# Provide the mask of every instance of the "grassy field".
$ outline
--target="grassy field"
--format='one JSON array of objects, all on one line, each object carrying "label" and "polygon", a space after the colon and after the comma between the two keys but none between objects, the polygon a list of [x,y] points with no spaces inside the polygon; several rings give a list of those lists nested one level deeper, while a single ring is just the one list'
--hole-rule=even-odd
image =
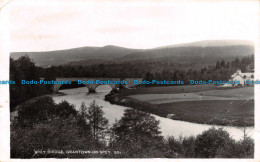
[{"label": "grassy field", "polygon": [[195,85],[197,86],[191,85],[187,85],[183,86],[173,86],[155,87],[149,87],[139,86],[138,88],[125,91],[129,94],[127,95],[144,94],[173,94],[182,93],[199,92],[211,90],[222,89],[227,89],[225,88],[220,88],[214,85]]},{"label": "grassy field", "polygon": [[[139,100],[148,102],[152,104],[159,104],[168,103],[179,102],[186,101],[184,102],[192,101],[196,101],[217,100],[247,100],[254,99],[254,91],[253,87],[245,87],[241,88],[236,88],[221,90],[211,90],[199,92],[182,93],[162,94],[153,94],[147,93],[149,94],[141,94],[129,95],[128,97]],[[192,91],[192,88],[189,89]]]},{"label": "grassy field", "polygon": [[134,108],[164,117],[167,117],[168,114],[174,114],[173,119],[205,124],[227,125],[234,126],[254,126],[254,87],[247,87],[219,89],[215,86],[175,86],[173,87],[151,87],[151,89],[142,87],[134,90],[127,90],[120,93],[116,96],[120,96],[117,103],[118,104]]},{"label": "grassy field", "polygon": [[162,116],[166,116],[168,114],[175,114],[174,119],[178,120],[182,120],[199,123],[215,124],[222,125],[232,125],[241,126],[245,125],[250,126],[254,125],[254,101],[250,100],[236,100],[222,101],[215,100],[211,101],[202,101],[180,102],[170,103],[158,105],[159,109],[157,113],[161,113]]},{"label": "grassy field", "polygon": [[218,97],[235,98],[243,99],[247,100],[254,99],[254,87],[243,87],[239,88],[230,89],[220,90],[216,90],[201,92],[200,94],[204,96],[214,96]]}]

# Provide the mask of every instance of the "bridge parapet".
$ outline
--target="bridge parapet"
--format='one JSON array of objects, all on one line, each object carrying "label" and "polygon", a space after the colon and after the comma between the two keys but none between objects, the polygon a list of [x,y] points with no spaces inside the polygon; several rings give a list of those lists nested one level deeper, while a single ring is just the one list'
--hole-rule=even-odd
[{"label": "bridge parapet", "polygon": [[[83,84],[89,89],[89,93],[95,93],[96,88],[100,85],[104,85],[99,83],[102,81],[120,81],[123,79],[121,78],[58,78],[55,80],[60,81],[68,81],[66,80],[73,82],[78,82],[79,80],[87,82],[85,81],[87,81],[91,82],[91,80],[93,84]],[[142,78],[126,78],[122,80],[124,80],[128,83],[124,85],[126,88],[130,88],[138,85],[139,84],[134,84],[134,80],[142,81],[144,79]],[[59,92],[57,91],[61,88],[62,84],[55,84],[53,88],[54,93]],[[112,89],[118,88],[121,85],[119,84],[106,84],[110,86],[111,86]],[[99,80],[99,81],[97,84],[96,81]]]}]

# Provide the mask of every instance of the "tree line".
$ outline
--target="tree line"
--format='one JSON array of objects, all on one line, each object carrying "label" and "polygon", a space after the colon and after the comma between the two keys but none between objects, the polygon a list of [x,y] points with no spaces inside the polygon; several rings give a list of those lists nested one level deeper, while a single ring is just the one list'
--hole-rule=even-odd
[{"label": "tree line", "polygon": [[240,69],[244,72],[248,71],[252,71],[254,68],[254,56],[253,54],[250,56],[239,59],[238,57],[231,61],[227,61],[223,60],[217,61],[215,65],[211,65],[202,67],[194,67],[190,64],[186,64],[170,63],[162,61],[146,61],[148,60],[131,61],[123,63],[113,64],[104,64],[80,66],[70,66],[66,65],[62,66],[55,66],[45,69],[44,75],[46,78],[65,77],[88,77],[127,78],[143,78],[146,80],[184,80],[185,84],[189,82],[189,80],[209,80],[207,79],[216,80],[229,80],[231,75],[238,69]]},{"label": "tree line", "polygon": [[[231,79],[231,75],[237,70],[239,69],[243,72],[250,72],[254,71],[254,55],[250,55],[252,56],[241,58],[243,59],[236,58],[233,61],[225,62],[225,60],[217,61],[215,66],[212,66],[204,67],[200,69],[190,69],[185,71],[181,70],[172,71],[164,70],[161,72],[150,72],[150,71],[145,73],[144,80],[152,81],[153,80],[180,80],[184,81],[184,84],[189,84],[190,80],[213,80],[218,81],[220,80],[227,81]],[[146,85],[149,86],[166,86],[164,85]]]}]

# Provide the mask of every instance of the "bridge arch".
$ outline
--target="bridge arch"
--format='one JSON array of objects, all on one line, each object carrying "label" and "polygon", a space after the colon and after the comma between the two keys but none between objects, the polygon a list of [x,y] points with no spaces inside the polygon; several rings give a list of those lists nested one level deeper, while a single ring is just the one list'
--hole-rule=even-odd
[{"label": "bridge arch", "polygon": [[77,88],[81,87],[85,87],[85,85],[79,84],[75,81],[72,81],[71,84],[61,84],[61,85],[58,89],[58,90],[65,89]]},{"label": "bridge arch", "polygon": [[81,87],[87,87],[89,91],[89,93],[96,93],[96,91],[97,87],[105,85],[107,85],[111,87],[111,90],[118,88],[119,88],[120,85],[110,84],[76,84],[77,82],[72,81],[71,84],[60,84],[54,85],[54,93],[57,93],[59,90],[64,89],[78,88]]},{"label": "bridge arch", "polygon": [[[104,81],[110,80],[111,81],[120,81],[123,79],[119,78],[56,78],[57,81],[71,81],[74,85],[74,82],[78,82],[79,80],[86,81],[91,81],[95,82],[95,80]],[[139,85],[134,83],[135,80],[141,81],[144,79],[140,78],[125,78],[124,80],[128,83],[125,85],[123,85],[127,88],[133,87],[137,85]],[[97,84],[93,83],[95,84],[80,84],[78,85],[84,86],[88,87],[89,91],[89,93],[94,93],[96,92],[96,88],[102,84]],[[59,89],[64,85],[62,84],[54,84],[53,87],[53,92],[55,93],[59,91]],[[106,84],[109,85],[113,89],[120,87],[122,85],[116,84]],[[79,87],[81,86],[77,86]]]},{"label": "bridge arch", "polygon": [[97,92],[109,92],[119,87],[116,86],[107,84],[101,84],[97,86],[95,90]]}]

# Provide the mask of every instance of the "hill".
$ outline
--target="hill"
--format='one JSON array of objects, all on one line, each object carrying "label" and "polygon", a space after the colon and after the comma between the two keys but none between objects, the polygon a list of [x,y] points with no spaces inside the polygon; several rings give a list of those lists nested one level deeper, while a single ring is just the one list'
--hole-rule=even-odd
[{"label": "hill", "polygon": [[51,51],[41,52],[12,52],[10,57],[16,59],[23,55],[27,55],[31,58],[33,59],[37,66],[40,66],[45,67],[51,65],[59,65],[66,64],[73,61],[90,60],[92,60],[89,62],[98,62],[106,60],[111,60],[115,58],[122,57],[130,53],[136,52],[142,50],[124,48],[110,45],[102,47],[82,47],[64,50]]},{"label": "hill", "polygon": [[102,47],[83,47],[64,50],[41,52],[14,52],[10,54],[12,58],[16,59],[22,55],[28,54],[35,62],[39,66],[46,67],[50,65],[61,65],[65,64],[70,65],[86,65],[106,63],[106,64],[113,63],[122,63],[137,60],[143,60],[177,62],[183,64],[209,64],[214,63],[218,60],[224,59],[228,61],[238,56],[238,58],[250,55],[254,53],[254,46],[253,42],[249,41],[241,40],[205,40],[196,42],[181,44],[164,46],[150,49],[133,49],[121,47],[110,45]]},{"label": "hill", "polygon": [[238,58],[250,55],[254,53],[254,47],[252,46],[242,45],[239,45],[235,46],[210,46],[206,47],[194,46],[188,46],[172,47],[160,48],[132,53],[118,59],[127,61],[132,60],[137,60],[164,59],[170,61],[181,63],[189,62],[190,63],[199,63],[197,62],[204,63],[214,63],[218,60],[224,59],[227,60],[231,60],[235,57],[239,57]]}]

